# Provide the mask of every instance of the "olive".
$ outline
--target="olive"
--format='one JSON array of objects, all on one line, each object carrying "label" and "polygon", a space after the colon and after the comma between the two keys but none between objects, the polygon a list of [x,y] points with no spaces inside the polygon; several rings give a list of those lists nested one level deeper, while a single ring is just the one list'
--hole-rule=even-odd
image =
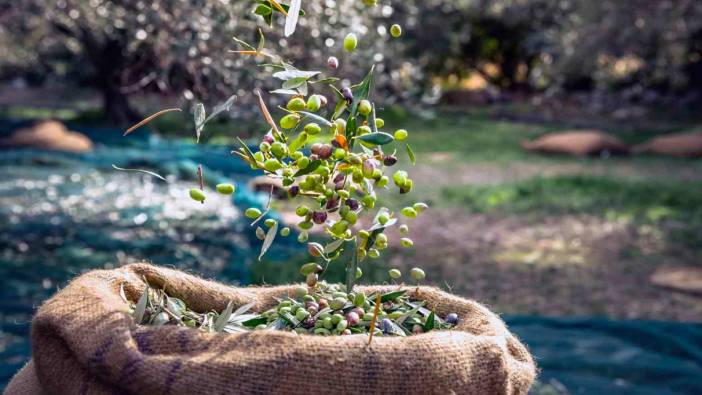
[{"label": "olive", "polygon": [[410,275],[414,280],[419,281],[425,278],[425,273],[422,269],[418,268],[414,268],[410,270]]},{"label": "olive", "polygon": [[287,109],[293,111],[300,111],[306,109],[306,105],[305,100],[299,97],[295,97],[288,102],[286,106]]},{"label": "olive", "polygon": [[447,315],[445,319],[445,322],[449,324],[454,325],[458,324],[459,318],[457,314],[455,313],[451,313]]},{"label": "olive", "polygon": [[216,184],[216,189],[218,193],[224,194],[226,195],[230,195],[234,193],[235,189],[234,185],[226,183]]},{"label": "olive", "polygon": [[206,196],[204,192],[199,189],[193,188],[189,190],[189,194],[192,199],[199,202],[204,203]]},{"label": "olive", "polygon": [[343,47],[346,51],[351,52],[356,49],[358,42],[356,35],[353,33],[348,33],[344,39],[343,42]]},{"label": "olive", "polygon": [[333,69],[337,69],[339,66],[339,62],[337,58],[333,56],[332,56],[328,58],[327,63],[328,67],[332,68]]},{"label": "olive", "polygon": [[315,211],[312,216],[313,220],[316,224],[323,224],[327,219],[327,213],[323,211]]},{"label": "olive", "polygon": [[396,24],[392,24],[390,28],[390,33],[392,37],[396,38],[400,37],[400,36],[402,32],[400,25]]},{"label": "olive", "polygon": [[245,213],[244,213],[247,218],[253,219],[257,218],[261,216],[261,212],[259,209],[255,208],[249,208],[245,210]]}]

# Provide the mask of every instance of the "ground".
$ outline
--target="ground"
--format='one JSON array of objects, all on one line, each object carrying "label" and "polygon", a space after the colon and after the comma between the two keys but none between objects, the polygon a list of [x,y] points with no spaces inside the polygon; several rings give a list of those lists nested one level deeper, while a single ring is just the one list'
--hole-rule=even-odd
[{"label": "ground", "polygon": [[[526,153],[519,146],[519,141],[556,129],[553,125],[539,126],[481,118],[442,114],[446,118],[407,123],[420,163],[409,171],[419,187],[416,194],[434,207],[412,225],[416,249],[395,255],[390,264],[402,267],[423,266],[432,279],[460,294],[472,297],[506,313],[553,315],[600,315],[621,318],[639,318],[694,321],[702,320],[702,297],[658,287],[649,282],[649,275],[658,268],[672,266],[698,266],[702,255],[702,174],[700,161],[654,157],[576,158]],[[609,130],[629,142],[641,141],[643,132]],[[384,203],[398,206],[398,201],[386,199]]]}]

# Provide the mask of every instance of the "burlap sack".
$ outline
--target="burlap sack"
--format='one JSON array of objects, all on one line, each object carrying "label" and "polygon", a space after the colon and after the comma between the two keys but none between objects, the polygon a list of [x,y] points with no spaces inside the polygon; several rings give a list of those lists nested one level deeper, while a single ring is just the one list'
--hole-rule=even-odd
[{"label": "burlap sack", "polygon": [[527,150],[547,153],[566,154],[579,156],[596,155],[600,155],[605,152],[611,154],[625,154],[629,152],[629,148],[615,137],[597,130],[580,130],[578,131],[568,131],[549,133],[533,141],[522,142],[522,147]]},{"label": "burlap sack", "polygon": [[[79,277],[45,303],[38,311],[32,326],[33,360],[7,387],[7,394],[34,393],[40,388],[47,393],[76,394],[138,393],[143,394],[216,394],[229,393],[246,394],[371,393],[394,394],[422,393],[493,394],[526,394],[535,376],[535,365],[528,351],[506,328],[502,321],[480,304],[451,295],[430,287],[421,287],[420,294],[440,315],[456,311],[462,319],[456,329],[405,337],[376,337],[368,348],[366,335],[320,337],[280,331],[259,331],[235,334],[204,333],[198,330],[173,326],[137,327],[127,312],[127,306],[119,294],[120,284],[124,284],[127,297],[136,301],[144,289],[143,278],[156,287],[162,287],[197,311],[222,310],[230,298],[237,306],[255,300],[255,311],[265,309],[275,303],[274,296],[281,296],[292,290],[292,286],[233,288],[177,271],[144,264],[134,264],[115,270],[90,272]],[[366,292],[390,287],[362,287]]]}]

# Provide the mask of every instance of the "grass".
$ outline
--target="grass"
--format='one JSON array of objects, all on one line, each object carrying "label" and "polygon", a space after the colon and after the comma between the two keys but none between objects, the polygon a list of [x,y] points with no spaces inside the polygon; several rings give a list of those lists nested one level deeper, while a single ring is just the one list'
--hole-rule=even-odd
[{"label": "grass", "polygon": [[600,214],[607,216],[623,216],[650,221],[657,221],[670,218],[692,222],[702,223],[702,182],[664,181],[640,180],[632,181],[609,177],[582,175],[573,176],[537,177],[510,183],[487,186],[467,186],[447,187],[442,190],[442,195],[446,200],[476,212],[524,215],[531,214],[546,216],[580,213]]}]

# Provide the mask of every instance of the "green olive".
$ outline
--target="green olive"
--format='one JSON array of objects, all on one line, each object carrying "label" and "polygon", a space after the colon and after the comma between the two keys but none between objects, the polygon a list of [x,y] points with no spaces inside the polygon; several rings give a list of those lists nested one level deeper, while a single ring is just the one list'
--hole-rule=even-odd
[{"label": "green olive", "polygon": [[321,127],[316,123],[310,123],[306,125],[305,124],[304,131],[310,135],[315,135],[320,133],[321,131]]},{"label": "green olive", "polygon": [[299,97],[295,97],[288,102],[286,106],[287,109],[293,111],[300,111],[306,109],[306,105],[305,100]]},{"label": "green olive", "polygon": [[402,31],[400,25],[396,24],[393,24],[390,28],[390,33],[392,37],[397,38],[401,36]]},{"label": "green olive", "polygon": [[395,140],[400,141],[405,140],[408,136],[408,134],[407,130],[403,129],[399,129],[394,132],[394,136]]},{"label": "green olive", "polygon": [[234,185],[227,183],[216,184],[216,189],[218,193],[224,194],[226,195],[230,195],[234,193],[235,189]]},{"label": "green olive", "polygon": [[407,238],[401,238],[400,242],[403,247],[409,248],[413,246],[413,242],[411,239]]},{"label": "green olive", "polygon": [[411,207],[403,207],[405,208],[401,209],[401,214],[409,218],[415,218],[417,215],[417,213],[415,209]]},{"label": "green olive", "polygon": [[370,102],[369,101],[364,99],[359,102],[358,107],[358,111],[361,115],[366,116],[368,116],[372,110],[372,106]]},{"label": "green olive", "polygon": [[390,269],[388,272],[389,276],[393,279],[397,279],[401,277],[401,274],[400,270],[396,269]]},{"label": "green olive", "polygon": [[192,199],[199,202],[204,203],[206,196],[204,192],[199,189],[193,188],[189,190],[189,194]]},{"label": "green olive", "polygon": [[249,208],[245,210],[245,213],[244,213],[247,218],[253,219],[257,218],[261,216],[261,212],[259,209],[255,208]]},{"label": "green olive", "polygon": [[280,123],[281,127],[284,129],[291,129],[295,127],[301,119],[299,115],[297,114],[288,114],[281,118]]},{"label": "green olive", "polygon": [[410,275],[414,280],[419,281],[424,279],[425,277],[425,273],[422,269],[418,268],[412,268],[410,272]]},{"label": "green olive", "polygon": [[319,110],[321,106],[322,102],[320,95],[315,94],[310,96],[306,104],[306,108],[308,111],[315,112]]},{"label": "green olive", "polygon": [[353,33],[348,33],[344,39],[343,42],[343,47],[346,51],[351,52],[355,50],[357,46],[358,41],[356,35]]},{"label": "green olive", "polygon": [[382,118],[376,118],[375,121],[376,128],[380,129],[381,128],[386,124]]},{"label": "green olive", "polygon": [[282,237],[286,237],[289,236],[290,232],[291,231],[289,227],[284,227],[280,230],[280,234]]}]

